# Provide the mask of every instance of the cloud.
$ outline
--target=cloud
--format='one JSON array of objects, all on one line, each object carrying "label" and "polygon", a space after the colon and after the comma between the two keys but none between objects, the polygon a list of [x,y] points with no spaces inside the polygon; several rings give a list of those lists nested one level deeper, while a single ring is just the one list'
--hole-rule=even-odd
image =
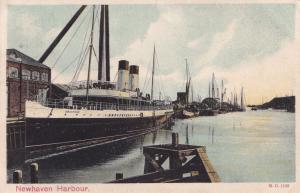
[{"label": "cloud", "polygon": [[233,20],[227,27],[225,30],[217,33],[213,36],[212,41],[207,51],[196,60],[199,61],[200,64],[197,66],[206,65],[212,65],[214,59],[222,50],[233,38],[235,34],[238,23],[238,20]]},{"label": "cloud", "polygon": [[15,26],[18,33],[20,35],[23,37],[26,37],[26,39],[33,39],[37,37],[39,37],[40,34],[42,34],[42,28],[37,25],[38,18],[29,13],[19,13],[14,16],[19,19],[14,20],[15,22],[14,26]]},{"label": "cloud", "polygon": [[[219,18],[208,9],[199,16],[199,9],[186,9],[181,6],[158,6],[159,15],[154,22],[149,23],[148,28],[144,34],[139,36],[128,45],[120,45],[124,52],[111,58],[111,79],[116,81],[118,61],[124,59],[129,60],[130,64],[140,65],[140,88],[146,87],[144,83],[148,82],[147,89],[142,91],[150,93],[150,79],[152,63],[153,45],[156,44],[156,52],[158,57],[160,76],[159,80],[160,84],[157,81],[155,85],[156,89],[155,96],[158,97],[158,87],[164,87],[165,95],[170,95],[172,99],[176,99],[176,92],[183,91],[185,79],[185,57],[191,64],[192,82],[194,89],[194,95],[202,95],[202,98],[207,96],[208,82],[211,78],[212,72],[215,72],[219,85],[221,79],[224,79],[225,85],[228,91],[239,91],[241,86],[244,85],[248,104],[260,102],[262,96],[270,98],[278,93],[280,95],[293,89],[295,85],[295,75],[293,72],[295,68],[296,62],[292,61],[295,56],[295,51],[298,47],[292,41],[281,43],[289,38],[283,37],[267,29],[273,27],[272,22],[267,28],[265,23],[269,23],[270,19],[260,18],[265,21],[259,24],[251,19],[256,13],[252,15],[250,14],[227,14],[225,19]],[[63,83],[69,82],[73,75],[65,75],[57,80]],[[47,33],[48,41],[60,30],[53,29]],[[86,65],[78,79],[86,79],[87,70]],[[97,76],[97,69],[93,67],[91,76],[94,80]],[[269,38],[268,41],[262,41],[266,35],[264,34],[271,34],[277,38]],[[256,30],[252,30],[254,25],[258,32],[263,29],[264,33],[256,34]],[[111,34],[112,42],[115,35]],[[272,48],[264,52],[265,48]],[[74,50],[70,57],[75,55]],[[125,39],[126,36],[119,36]],[[58,73],[53,70],[53,74]],[[256,43],[260,43],[258,47]]]},{"label": "cloud", "polygon": [[202,37],[198,38],[192,40],[187,43],[187,47],[192,49],[196,49],[200,46],[203,41]]},{"label": "cloud", "polygon": [[274,95],[281,96],[289,94],[294,90],[295,92],[296,82],[296,68],[300,63],[298,55],[299,45],[296,41],[287,41],[282,43],[280,49],[276,52],[260,59],[254,59],[250,61],[246,61],[234,68],[231,68],[226,70],[217,66],[208,66],[202,69],[197,75],[194,81],[199,82],[206,81],[208,86],[208,80],[210,80],[213,71],[219,79],[217,80],[224,79],[228,83],[224,86],[230,91],[236,90],[239,92],[242,85],[244,87],[248,104],[260,103],[262,97],[268,100],[272,99]]},{"label": "cloud", "polygon": [[[111,64],[117,64],[120,59],[125,59],[130,61],[130,64],[136,64],[140,66],[140,86],[141,88],[145,87],[145,79],[148,80],[151,73],[152,57],[154,44],[156,44],[156,51],[159,61],[160,69],[164,76],[161,76],[161,79],[164,79],[164,83],[160,83],[165,85],[170,84],[166,81],[169,81],[175,83],[174,87],[169,87],[166,92],[169,93],[173,92],[174,89],[181,81],[173,77],[180,77],[180,72],[176,71],[175,63],[166,63],[163,61],[171,61],[168,59],[174,58],[174,53],[181,49],[180,46],[180,42],[183,42],[182,39],[186,34],[186,29],[184,19],[184,14],[180,8],[161,8],[159,18],[154,22],[150,24],[148,29],[144,36],[138,38],[131,43],[128,47],[125,52],[118,56],[113,57],[111,60]],[[111,70],[115,75],[117,69],[117,65]],[[172,64],[175,68],[169,68]],[[147,92],[149,92],[150,87],[148,86]],[[181,62],[180,60],[177,64]]]}]

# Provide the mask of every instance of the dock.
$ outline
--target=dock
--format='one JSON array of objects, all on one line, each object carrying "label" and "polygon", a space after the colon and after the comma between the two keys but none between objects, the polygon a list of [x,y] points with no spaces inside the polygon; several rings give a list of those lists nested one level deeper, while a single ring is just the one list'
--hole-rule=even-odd
[{"label": "dock", "polygon": [[16,118],[7,118],[6,137],[7,153],[8,165],[14,165],[14,164],[22,162],[25,158],[25,124],[24,119],[20,119],[19,117],[14,117]]},{"label": "dock", "polygon": [[[217,173],[210,162],[206,153],[206,146],[196,146],[192,145],[178,144],[178,134],[173,132],[172,137],[172,144],[168,144],[147,146],[143,147],[143,153],[145,157],[144,173],[143,175],[126,178],[123,179],[123,173],[116,173],[116,180],[109,182],[112,183],[174,183],[189,182],[216,183],[221,181]],[[169,168],[167,169],[163,168],[163,164],[169,159]]]},{"label": "dock", "polygon": [[[178,133],[172,133],[172,143],[168,144],[145,146],[143,148],[143,153],[145,157],[144,174],[137,176],[127,178],[123,178],[123,173],[116,173],[116,180],[107,183],[183,183],[181,182],[190,183],[194,182],[197,183],[214,183],[221,182],[220,178],[210,162],[206,153],[206,147],[204,146],[187,145],[178,143]],[[30,178],[30,183],[42,183],[39,179],[39,167],[37,163],[31,163],[29,168]],[[12,183],[24,183],[23,174],[23,170],[14,170]],[[164,168],[164,164],[169,159],[169,169]]]}]

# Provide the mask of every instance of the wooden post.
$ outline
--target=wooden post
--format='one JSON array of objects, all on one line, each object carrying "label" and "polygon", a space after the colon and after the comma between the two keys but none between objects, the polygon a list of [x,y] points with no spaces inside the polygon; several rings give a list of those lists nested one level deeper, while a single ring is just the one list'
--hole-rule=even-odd
[{"label": "wooden post", "polygon": [[123,173],[116,173],[116,180],[124,179],[123,178]]},{"label": "wooden post", "polygon": [[146,153],[144,152],[145,159],[144,170],[144,174],[156,171],[156,170],[152,163],[151,163],[154,159],[155,155]]},{"label": "wooden post", "polygon": [[[182,163],[180,159],[179,160],[179,155],[170,155],[169,160],[170,169],[179,169],[182,165]],[[179,138],[178,133],[172,133],[172,144],[173,146],[177,146],[179,143]],[[178,175],[177,177],[182,177],[182,175]]]},{"label": "wooden post", "polygon": [[179,144],[179,140],[178,133],[172,133],[172,144],[173,146],[177,146]]},{"label": "wooden post", "polygon": [[23,179],[22,181],[22,171],[20,170],[15,170],[13,173],[13,183],[15,184],[22,183]]},{"label": "wooden post", "polygon": [[38,183],[38,164],[36,163],[32,163],[30,166],[30,171],[31,183]]}]

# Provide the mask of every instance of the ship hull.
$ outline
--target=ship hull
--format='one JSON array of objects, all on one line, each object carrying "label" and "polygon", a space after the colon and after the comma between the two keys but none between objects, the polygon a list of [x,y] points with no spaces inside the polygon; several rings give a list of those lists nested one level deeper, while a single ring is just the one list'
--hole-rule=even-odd
[{"label": "ship hull", "polygon": [[[44,111],[49,111],[49,109],[39,106],[38,111],[41,113],[27,113],[27,117],[25,118],[26,128],[26,148],[48,146],[52,144],[58,146],[61,144],[80,142],[84,140],[91,140],[103,137],[108,137],[133,133],[135,134],[148,128],[152,130],[153,126],[158,128],[168,123],[173,113],[172,111],[156,112],[149,112],[155,116],[147,116],[147,112],[143,111],[140,112],[134,111],[139,116],[135,117],[130,117],[126,116],[126,113],[133,114],[128,111],[114,111],[124,115],[123,117],[113,118],[114,117],[105,118],[106,116],[115,115],[113,111],[106,112],[104,111],[89,111],[85,110],[83,113],[91,117],[84,118],[83,116],[76,118],[71,114],[70,110],[66,109],[58,109],[50,110],[52,115],[47,117],[43,116]],[[59,117],[59,111],[70,112],[69,114],[64,117]],[[76,115],[82,113],[81,110],[76,110]],[[95,116],[99,114],[99,118]]]}]

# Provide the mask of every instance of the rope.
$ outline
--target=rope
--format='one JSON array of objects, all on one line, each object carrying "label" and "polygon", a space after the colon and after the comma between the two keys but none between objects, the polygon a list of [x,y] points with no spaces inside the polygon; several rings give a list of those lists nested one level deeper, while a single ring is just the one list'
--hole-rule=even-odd
[{"label": "rope", "polygon": [[58,61],[62,56],[68,46],[73,38],[74,38],[78,31],[81,26],[86,19],[88,14],[89,13],[87,13],[84,18],[76,29],[74,33],[73,33],[71,37],[64,48],[63,49],[61,53],[56,60],[51,68],[52,69],[55,67]]},{"label": "rope", "polygon": [[71,63],[68,63],[70,64],[65,67],[67,68],[64,68],[61,72],[56,75],[56,77],[51,80],[52,82],[62,73],[66,70],[76,61],[79,56],[79,55],[76,57],[75,58]]},{"label": "rope", "polygon": [[[82,43],[80,57],[77,64],[76,70],[71,82],[76,81],[78,77],[77,78],[77,74],[78,74],[80,70],[78,69],[81,69],[81,64],[82,66],[81,62],[85,56],[86,48],[85,50],[83,49],[87,47],[88,43],[88,40],[86,43],[87,34],[88,30],[87,29]],[[89,24],[87,27],[88,29],[90,25],[90,22],[88,22]],[[89,19],[90,21],[92,16],[92,14]],[[86,46],[83,45],[87,44],[86,45]]]},{"label": "rope", "polygon": [[[79,61],[78,64],[76,71],[73,77],[71,82],[73,82],[77,81],[77,80],[84,65],[84,61],[85,62],[88,51],[89,45],[88,46],[89,42],[88,40],[86,43],[86,48],[83,55],[82,56]],[[97,15],[98,17],[99,10],[99,6],[96,13],[96,18],[98,18]],[[98,59],[96,55],[94,47],[93,48],[94,54],[96,58],[97,62],[98,60]],[[86,40],[86,36],[88,31],[87,29],[85,36],[84,40],[85,38]],[[89,20],[91,20],[92,14],[91,15]],[[89,38],[90,40],[91,36],[90,34]],[[89,28],[90,24],[88,27]],[[85,39],[84,42],[86,41]],[[84,48],[83,46],[82,49]]]},{"label": "rope", "polygon": [[87,55],[89,46],[86,46],[86,47],[83,57],[81,58],[79,67],[78,72],[77,70],[75,75],[74,73],[74,76],[72,80],[72,82],[77,81],[77,80],[82,69],[84,65],[84,63],[87,57],[86,58]]},{"label": "rope", "polygon": [[94,46],[93,45],[92,49],[96,59],[97,63],[99,63],[99,59],[97,57]]},{"label": "rope", "polygon": [[147,73],[148,74],[146,74],[143,86],[143,89],[142,89],[145,93],[147,88],[148,88],[148,84],[147,79],[149,72],[149,67],[151,63],[152,62],[148,62],[147,70],[148,68]]}]

